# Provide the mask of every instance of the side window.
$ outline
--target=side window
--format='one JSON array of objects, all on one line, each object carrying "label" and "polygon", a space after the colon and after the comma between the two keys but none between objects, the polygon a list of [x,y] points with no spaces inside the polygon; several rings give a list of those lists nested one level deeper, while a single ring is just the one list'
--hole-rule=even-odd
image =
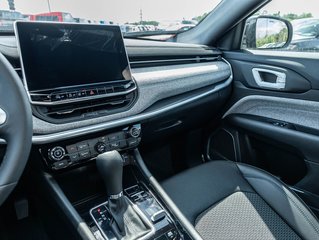
[{"label": "side window", "polygon": [[273,0],[261,9],[254,15],[247,19],[242,41],[241,49],[268,49],[280,51],[314,52],[319,52],[319,4],[318,0],[309,0],[305,1],[299,0],[293,0],[289,1],[285,0]]}]

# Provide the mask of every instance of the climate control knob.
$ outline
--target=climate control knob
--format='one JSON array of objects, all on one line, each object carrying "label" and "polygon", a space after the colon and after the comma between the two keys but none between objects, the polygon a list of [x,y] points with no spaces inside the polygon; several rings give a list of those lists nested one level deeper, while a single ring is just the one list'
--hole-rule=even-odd
[{"label": "climate control knob", "polygon": [[141,132],[141,128],[139,127],[133,126],[130,130],[129,132],[131,136],[131,137],[138,138],[140,136]]},{"label": "climate control knob", "polygon": [[63,147],[58,146],[53,148],[49,151],[49,156],[52,160],[57,161],[59,161],[63,159],[65,155],[65,151]]},{"label": "climate control knob", "polygon": [[103,142],[98,142],[97,144],[96,142],[95,149],[99,154],[103,153],[107,151],[107,145]]}]

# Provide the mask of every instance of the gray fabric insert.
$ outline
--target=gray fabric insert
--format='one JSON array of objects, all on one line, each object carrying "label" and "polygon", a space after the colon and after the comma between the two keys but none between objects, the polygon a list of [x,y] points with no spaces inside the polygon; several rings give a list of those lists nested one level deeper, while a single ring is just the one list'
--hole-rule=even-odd
[{"label": "gray fabric insert", "polygon": [[319,129],[319,120],[318,122],[319,114],[318,110],[319,108],[319,102],[305,100],[284,98],[269,96],[265,96],[254,95],[250,96],[247,96],[241,99],[237,102],[224,114],[223,118],[231,114],[241,113],[244,114],[249,114],[258,116],[271,118],[292,123],[301,125],[310,128]]},{"label": "gray fabric insert", "polygon": [[280,217],[277,213],[272,210],[269,206],[260,196],[255,193],[241,192],[237,192],[232,194],[220,202],[209,208],[198,216],[195,223],[195,228],[205,240],[216,239],[255,239],[253,240],[261,239],[265,240],[272,239],[301,239]]}]

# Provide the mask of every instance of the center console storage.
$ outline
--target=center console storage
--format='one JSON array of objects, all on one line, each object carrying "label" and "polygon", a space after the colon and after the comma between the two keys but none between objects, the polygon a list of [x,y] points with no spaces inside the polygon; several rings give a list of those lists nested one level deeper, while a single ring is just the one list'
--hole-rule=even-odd
[{"label": "center console storage", "polygon": [[[137,161],[136,149],[141,140],[142,133],[140,124],[135,124],[121,129],[116,129],[102,133],[98,137],[95,135],[42,146],[39,149],[45,165],[44,182],[48,191],[47,197],[54,200],[73,226],[74,231],[84,239],[113,240],[117,239],[140,240],[152,239],[163,240],[171,240],[190,239],[188,234],[167,206],[158,192],[152,186],[148,178],[143,172]],[[123,228],[121,232],[121,224],[125,224]]]}]

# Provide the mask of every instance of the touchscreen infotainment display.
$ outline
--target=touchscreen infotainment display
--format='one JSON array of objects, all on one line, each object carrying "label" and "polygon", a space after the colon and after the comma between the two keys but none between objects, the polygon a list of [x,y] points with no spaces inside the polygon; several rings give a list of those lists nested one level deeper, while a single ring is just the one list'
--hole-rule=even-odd
[{"label": "touchscreen infotainment display", "polygon": [[22,66],[24,73],[25,82],[29,91],[35,91],[56,89],[84,85],[99,84],[119,80],[132,80],[126,52],[121,32],[119,26],[105,25],[74,24],[60,23],[20,22],[16,22],[15,30],[21,54]]}]

